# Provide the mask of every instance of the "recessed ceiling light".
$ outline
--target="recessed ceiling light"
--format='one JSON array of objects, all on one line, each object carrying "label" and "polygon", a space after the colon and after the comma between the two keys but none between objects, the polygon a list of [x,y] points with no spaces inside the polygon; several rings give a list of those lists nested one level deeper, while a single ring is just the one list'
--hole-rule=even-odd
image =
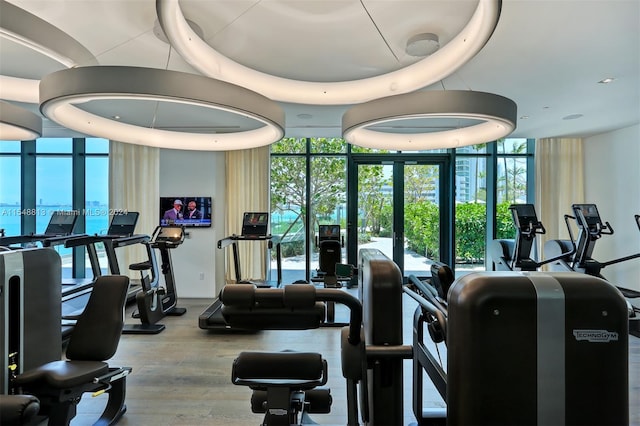
[{"label": "recessed ceiling light", "polygon": [[571,114],[561,118],[564,120],[571,120],[578,119],[584,116],[582,115],[584,114]]},{"label": "recessed ceiling light", "polygon": [[616,79],[615,78],[610,77],[606,78],[605,78],[597,82],[600,84],[607,84],[612,82]]},{"label": "recessed ceiling light", "polygon": [[519,119],[524,120],[529,119],[529,116],[527,115],[522,115],[524,116],[520,116]]},{"label": "recessed ceiling light", "polygon": [[300,119],[311,119],[312,117],[312,115],[307,113],[301,113],[296,116]]},{"label": "recessed ceiling light", "polygon": [[408,55],[419,57],[426,57],[436,52],[440,47],[439,38],[436,34],[430,33],[422,33],[412,36],[407,42],[406,48],[405,50]]}]

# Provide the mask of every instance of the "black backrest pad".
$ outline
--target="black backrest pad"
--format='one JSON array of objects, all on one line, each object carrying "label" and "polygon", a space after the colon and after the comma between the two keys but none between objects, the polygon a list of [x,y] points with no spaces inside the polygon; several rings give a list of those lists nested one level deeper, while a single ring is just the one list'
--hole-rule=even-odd
[{"label": "black backrest pad", "polygon": [[94,284],[89,300],[82,314],[78,320],[70,339],[66,354],[67,358],[73,360],[81,360],[102,361],[110,359],[117,349],[124,322],[124,310],[129,284],[129,278],[125,276],[110,275],[98,277]]},{"label": "black backrest pad", "polygon": [[234,362],[233,369],[234,378],[245,379],[282,379],[305,380],[317,380],[323,377],[323,362],[320,353],[296,352],[241,352]]},{"label": "black backrest pad", "polygon": [[308,284],[289,285],[279,289],[267,288],[268,289],[258,288],[251,284],[229,284],[221,290],[220,299],[223,304],[222,313],[225,320],[229,325],[238,327],[256,329],[309,329],[318,328],[324,317],[325,304],[315,301],[315,287]]}]

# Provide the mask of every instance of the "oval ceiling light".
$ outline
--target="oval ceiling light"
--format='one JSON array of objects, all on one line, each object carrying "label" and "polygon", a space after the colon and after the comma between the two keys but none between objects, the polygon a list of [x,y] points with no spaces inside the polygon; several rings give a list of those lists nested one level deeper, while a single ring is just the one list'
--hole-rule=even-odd
[{"label": "oval ceiling light", "polygon": [[392,95],[412,92],[442,80],[453,73],[481,50],[494,32],[499,19],[502,1],[498,0],[479,0],[476,10],[467,24],[458,35],[432,55],[401,69],[377,76],[350,81],[330,82],[314,82],[288,79],[261,72],[242,65],[224,56],[198,37],[188,24],[179,5],[179,0],[156,0],[156,8],[159,21],[170,43],[189,64],[205,75],[248,88],[275,100],[303,104],[328,105],[343,105],[354,104]]},{"label": "oval ceiling light", "polygon": [[[268,145],[282,138],[284,134],[284,113],[278,104],[257,93],[235,85],[201,76],[181,72],[147,68],[116,66],[97,66],[63,70],[45,76],[40,83],[40,109],[44,116],[67,128],[89,135],[128,143],[175,149],[212,151],[245,149]],[[200,133],[166,130],[155,127],[155,120],[147,127],[130,124],[90,112],[76,106],[87,102],[112,100],[151,101],[184,104],[213,110],[218,113],[224,111],[256,121],[259,127],[251,130],[228,133]]]},{"label": "oval ceiling light", "polygon": [[[73,38],[53,25],[30,13],[4,0],[0,0],[0,38],[4,38],[24,46],[53,60],[65,67],[70,68],[82,65],[97,65],[97,60],[85,47]],[[37,104],[39,103],[38,80],[0,75],[0,99]]]},{"label": "oval ceiling light", "polygon": [[13,141],[34,140],[42,135],[42,119],[39,115],[35,114],[30,111],[7,102],[0,101],[0,140],[5,141]]},{"label": "oval ceiling light", "polygon": [[[490,142],[505,137],[516,128],[517,106],[512,100],[498,95],[483,92],[465,91],[423,91],[383,98],[356,105],[345,112],[342,121],[342,130],[345,140],[354,145],[368,148],[410,151],[453,148]],[[448,129],[438,128],[434,131],[412,132],[402,133],[402,120],[446,120],[461,124]],[[400,125],[392,126],[397,121]],[[382,125],[390,126],[388,130]]]}]

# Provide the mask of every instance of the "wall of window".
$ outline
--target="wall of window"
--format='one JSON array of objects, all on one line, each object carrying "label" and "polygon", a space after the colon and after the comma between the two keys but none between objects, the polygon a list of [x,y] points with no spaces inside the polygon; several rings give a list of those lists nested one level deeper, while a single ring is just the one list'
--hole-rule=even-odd
[{"label": "wall of window", "polygon": [[5,235],[19,235],[21,232],[21,201],[22,196],[21,183],[21,146],[19,141],[5,141],[0,143],[0,228]]},{"label": "wall of window", "polygon": [[[441,174],[451,174],[454,187],[452,200],[446,193],[441,199],[439,192],[424,193],[427,202],[433,203],[430,221],[436,220],[438,208],[446,208],[455,212],[454,244],[448,244],[457,272],[485,269],[489,261],[486,257],[487,242],[495,238],[513,238],[514,232],[508,207],[512,203],[533,202],[533,163],[534,141],[530,139],[504,139],[497,142],[460,148],[455,150],[439,150],[408,153],[382,150],[372,150],[348,145],[342,139],[310,138],[303,139],[287,138],[272,146],[271,189],[272,231],[273,235],[284,235],[283,246],[285,282],[287,282],[287,269],[295,265],[298,272],[291,277],[309,280],[317,266],[317,248],[315,244],[318,223],[341,223],[343,234],[347,220],[346,201],[350,197],[348,188],[354,188],[347,181],[347,176],[353,176],[346,166],[355,167],[353,158],[381,158],[380,166],[362,168],[358,180],[369,179],[370,185],[366,181],[357,184],[364,187],[379,185],[380,212],[377,216],[380,221],[393,217],[393,212],[384,209],[392,205],[390,176],[384,175],[385,165],[400,155],[415,158],[422,162],[446,160],[451,170],[440,170]],[[381,232],[374,237],[388,238],[389,227],[381,224],[368,230],[366,234]],[[379,170],[383,174],[367,176],[365,172]],[[418,242],[406,241],[407,246],[420,246]],[[361,241],[350,241],[349,244],[357,244]],[[355,263],[352,255],[348,261]],[[436,229],[425,225],[425,229]]]},{"label": "wall of window", "polygon": [[[75,233],[97,233],[106,230],[109,221],[108,208],[108,140],[92,138],[41,138],[36,141],[14,141],[0,143],[0,227],[7,236],[44,232],[54,211],[63,210],[78,210],[80,214],[74,229]],[[77,277],[85,277],[88,266],[83,249],[68,249],[60,245],[55,247],[63,259],[63,275]]]}]

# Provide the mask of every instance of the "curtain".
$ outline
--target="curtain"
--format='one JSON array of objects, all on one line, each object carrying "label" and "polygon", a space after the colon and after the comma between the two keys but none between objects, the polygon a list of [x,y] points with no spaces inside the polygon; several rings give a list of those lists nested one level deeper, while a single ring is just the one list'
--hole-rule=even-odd
[{"label": "curtain", "polygon": [[[243,212],[270,212],[269,203],[270,151],[269,146],[247,150],[226,151],[226,169],[227,173],[226,186],[226,212],[225,235],[240,234],[242,227]],[[238,245],[242,279],[266,279],[267,264],[267,242],[244,242],[240,241]],[[226,254],[226,282],[235,281],[236,275],[230,246]]]},{"label": "curtain", "polygon": [[545,226],[547,233],[537,237],[538,253],[542,253],[541,259],[545,259],[542,249],[545,241],[552,239],[568,239],[569,236],[564,219],[564,214],[571,214],[571,204],[584,202],[583,149],[583,140],[579,138],[545,138],[536,141],[535,161],[536,165],[536,189],[535,200],[536,208],[539,218]]},{"label": "curtain", "polygon": [[[153,147],[110,141],[109,182],[109,208],[114,209],[121,209],[140,213],[136,228],[136,234],[151,234],[158,224],[159,194],[159,149]],[[138,272],[130,275],[128,266],[133,263],[147,260],[147,254],[143,245],[137,244],[117,249],[118,260],[121,273],[139,279]]]}]

